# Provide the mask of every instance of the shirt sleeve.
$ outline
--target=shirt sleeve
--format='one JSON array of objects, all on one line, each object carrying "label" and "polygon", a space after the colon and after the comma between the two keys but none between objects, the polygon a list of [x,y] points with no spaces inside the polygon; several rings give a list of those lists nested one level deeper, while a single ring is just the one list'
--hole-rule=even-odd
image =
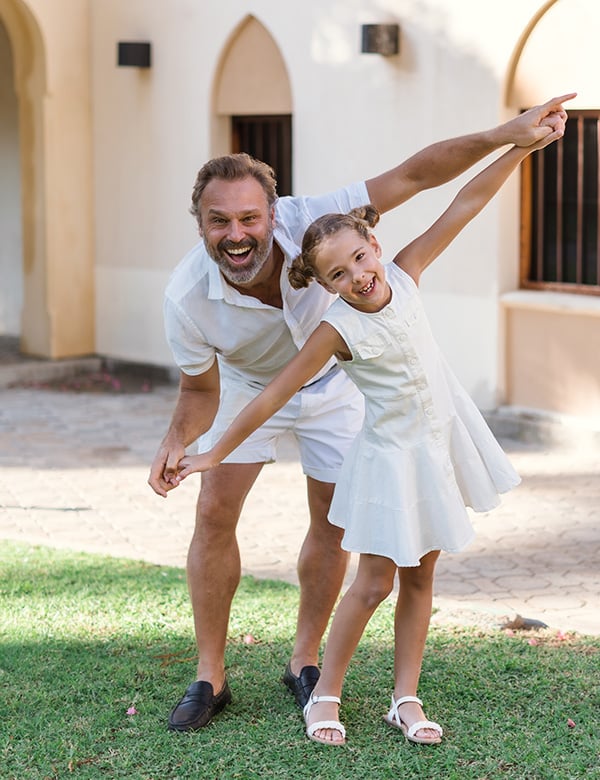
[{"label": "shirt sleeve", "polygon": [[322,195],[286,198],[281,198],[278,203],[278,210],[283,223],[289,231],[290,237],[297,245],[301,247],[302,237],[307,227],[318,217],[328,213],[346,213],[354,208],[367,204],[369,200],[368,191],[364,182],[358,182],[348,186]]},{"label": "shirt sleeve", "polygon": [[181,307],[176,305],[169,297],[165,297],[163,309],[166,338],[177,366],[187,375],[196,376],[208,371],[214,363],[216,351],[206,340],[204,335],[197,326],[185,313]]},{"label": "shirt sleeve", "polygon": [[369,201],[368,191],[364,182],[359,182],[338,190],[321,195],[307,197],[303,199],[305,210],[312,221],[323,214],[330,213],[346,213],[352,209],[367,204]]}]

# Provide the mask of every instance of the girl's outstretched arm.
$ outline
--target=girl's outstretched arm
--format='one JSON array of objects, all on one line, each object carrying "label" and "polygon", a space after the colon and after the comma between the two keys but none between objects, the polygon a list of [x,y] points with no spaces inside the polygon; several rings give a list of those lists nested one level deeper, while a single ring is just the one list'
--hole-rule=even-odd
[{"label": "girl's outstretched arm", "polygon": [[212,449],[203,454],[183,457],[179,462],[179,471],[172,483],[177,484],[192,472],[205,471],[216,466],[262,424],[286,404],[295,393],[321,369],[334,354],[346,348],[345,342],[336,330],[327,323],[321,323],[309,338],[301,350],[255,399],[244,407]]},{"label": "girl's outstretched arm", "polygon": [[435,260],[460,232],[484,207],[488,203],[517,167],[531,152],[542,148],[557,138],[553,133],[551,139],[545,138],[529,147],[513,147],[498,158],[472,179],[460,190],[448,208],[432,226],[398,253],[394,259],[395,263],[410,275],[418,283],[422,271]]}]

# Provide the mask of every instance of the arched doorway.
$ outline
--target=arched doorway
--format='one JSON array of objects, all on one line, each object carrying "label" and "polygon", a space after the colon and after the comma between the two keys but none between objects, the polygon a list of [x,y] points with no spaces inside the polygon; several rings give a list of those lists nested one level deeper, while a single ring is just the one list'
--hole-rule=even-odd
[{"label": "arched doorway", "polygon": [[12,48],[7,31],[0,18],[0,168],[2,172],[0,182],[0,268],[0,337],[20,337],[21,329],[21,312],[23,301],[21,186],[19,143],[18,102],[14,86],[14,72]]},{"label": "arched doorway", "polygon": [[[77,6],[57,0],[52,11],[66,20],[62,25],[51,25],[25,0],[0,0],[0,20],[4,37],[0,44],[1,54],[12,70],[12,78],[3,71],[3,79],[13,83],[12,91],[4,97],[2,108],[8,108],[9,128],[5,128],[2,140],[11,159],[12,183],[18,182],[21,197],[9,184],[0,188],[0,197],[5,198],[10,189],[9,215],[14,237],[8,251],[15,297],[10,328],[18,331],[22,353],[51,358],[61,358],[94,353],[93,220],[92,209],[91,122],[88,36],[90,11],[86,3]],[[22,280],[20,289],[16,277],[20,271]],[[74,49],[73,40],[80,42]]]},{"label": "arched doorway", "polygon": [[253,16],[248,16],[236,28],[223,52],[215,77],[212,144],[215,155],[244,151],[268,163],[274,168],[278,181],[278,191],[280,195],[292,194],[292,99],[287,69],[279,48],[268,30]]}]

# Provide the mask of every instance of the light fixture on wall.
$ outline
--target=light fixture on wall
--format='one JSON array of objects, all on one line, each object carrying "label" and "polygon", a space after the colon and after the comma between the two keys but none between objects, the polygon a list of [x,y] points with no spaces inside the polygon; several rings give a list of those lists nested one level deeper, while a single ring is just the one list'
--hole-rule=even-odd
[{"label": "light fixture on wall", "polygon": [[398,54],[399,50],[399,24],[368,24],[362,26],[362,34],[361,53],[376,53],[386,56],[390,56]]},{"label": "light fixture on wall", "polygon": [[118,66],[125,66],[143,68],[151,68],[151,46],[150,42],[137,42],[118,42],[117,62]]}]

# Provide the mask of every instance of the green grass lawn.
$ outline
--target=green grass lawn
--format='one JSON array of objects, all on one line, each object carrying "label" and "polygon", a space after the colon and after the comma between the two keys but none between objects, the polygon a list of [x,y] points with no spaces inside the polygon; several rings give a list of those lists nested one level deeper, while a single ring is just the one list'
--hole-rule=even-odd
[{"label": "green grass lawn", "polygon": [[167,713],[194,677],[195,664],[191,614],[183,570],[3,542],[0,546],[0,779],[91,778],[246,780],[278,778],[362,780],[428,778],[458,780],[600,778],[600,638],[558,635],[554,632],[516,632],[512,637],[500,630],[435,626],[429,635],[420,690],[428,715],[442,724],[446,734],[441,746],[414,746],[383,722],[392,687],[393,603],[383,603],[370,623],[348,674],[341,715],[348,731],[348,744],[343,749],[318,745],[305,739],[300,711],[280,680],[292,647],[298,590],[289,584],[244,578],[234,602],[227,653],[227,672],[234,702],[206,728],[192,735],[166,731]]}]

